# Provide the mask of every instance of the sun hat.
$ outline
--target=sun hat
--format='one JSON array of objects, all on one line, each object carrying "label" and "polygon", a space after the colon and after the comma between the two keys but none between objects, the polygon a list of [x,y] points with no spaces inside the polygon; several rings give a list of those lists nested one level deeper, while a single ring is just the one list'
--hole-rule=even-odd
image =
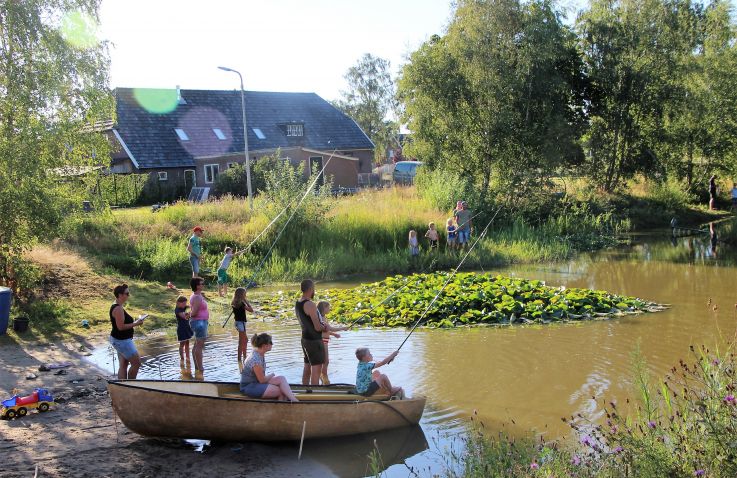
[{"label": "sun hat", "polygon": [[195,226],[193,229],[193,232],[202,232],[203,230],[203,228],[199,226]]}]

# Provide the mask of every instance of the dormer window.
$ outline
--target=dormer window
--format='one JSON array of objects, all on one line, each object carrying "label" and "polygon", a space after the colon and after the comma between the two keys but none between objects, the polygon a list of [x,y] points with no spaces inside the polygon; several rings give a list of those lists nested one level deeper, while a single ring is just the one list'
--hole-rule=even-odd
[{"label": "dormer window", "polygon": [[213,128],[213,131],[216,137],[220,140],[225,140],[226,138],[226,137],[222,130],[218,128]]},{"label": "dormer window", "polygon": [[287,124],[286,127],[286,135],[289,136],[299,137],[303,136],[303,125],[301,124]]},{"label": "dormer window", "polygon": [[262,140],[266,138],[266,137],[260,128],[252,128],[253,131],[256,135],[258,139]]},{"label": "dormer window", "polygon": [[189,139],[188,135],[186,133],[183,129],[179,128],[175,128],[175,131],[178,137],[181,141],[188,141]]}]

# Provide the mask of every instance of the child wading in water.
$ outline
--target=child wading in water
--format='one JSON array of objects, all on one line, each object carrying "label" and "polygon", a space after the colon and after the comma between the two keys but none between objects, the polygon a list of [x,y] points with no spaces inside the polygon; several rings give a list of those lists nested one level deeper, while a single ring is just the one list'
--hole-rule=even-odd
[{"label": "child wading in water", "polygon": [[246,288],[242,287],[238,287],[235,291],[233,299],[231,304],[233,312],[235,326],[238,332],[238,357],[239,371],[243,369],[243,362],[247,356],[247,348],[248,338],[246,330],[247,317],[246,316],[246,311],[253,313],[254,311],[251,305],[246,298]]},{"label": "child wading in water", "polygon": [[419,243],[417,238],[417,234],[415,230],[410,230],[409,233],[409,247],[411,256],[417,256],[419,253]]},{"label": "child wading in water", "polygon": [[425,236],[429,241],[429,246],[430,250],[437,250],[438,246],[439,238],[438,232],[437,232],[435,222],[430,222],[428,227],[429,227],[428,231],[426,232]]},{"label": "child wading in water", "polygon": [[457,238],[457,227],[454,218],[448,218],[447,223],[446,229],[447,233],[447,249],[454,249],[456,244]]},{"label": "child wading in water", "polygon": [[334,327],[327,321],[326,317],[329,312],[331,307],[329,303],[325,301],[321,301],[317,305],[319,319],[324,328],[322,335],[322,339],[324,346],[324,361],[320,375],[320,379],[323,385],[329,385],[330,383],[328,376],[329,354],[329,343],[331,335],[340,339],[340,335],[335,332],[348,330],[348,327]]},{"label": "child wading in water", "polygon": [[174,312],[177,322],[177,339],[179,343],[180,364],[180,368],[184,369],[185,359],[187,369],[191,368],[191,365],[189,353],[189,341],[193,336],[194,334],[189,322],[190,314],[187,310],[188,306],[186,297],[181,295],[177,298],[176,305]]},{"label": "child wading in water", "polygon": [[370,396],[380,390],[384,393],[404,399],[404,390],[400,387],[393,387],[387,376],[381,373],[376,369],[391,362],[397,355],[399,351],[395,351],[383,360],[377,363],[373,362],[373,357],[368,348],[362,347],[357,349],[355,353],[358,360],[359,360],[356,377],[356,389],[359,394],[365,396]]},{"label": "child wading in water", "polygon": [[217,276],[218,292],[221,297],[225,297],[227,294],[227,286],[229,278],[228,279],[227,270],[232,260],[235,255],[231,247],[225,247],[225,254],[221,262],[217,271]]}]

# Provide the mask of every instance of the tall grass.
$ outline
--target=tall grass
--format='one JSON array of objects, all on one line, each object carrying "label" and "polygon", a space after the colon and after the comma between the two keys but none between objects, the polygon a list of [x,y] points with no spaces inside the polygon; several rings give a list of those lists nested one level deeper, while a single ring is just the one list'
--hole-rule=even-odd
[{"label": "tall grass", "polygon": [[[256,269],[290,214],[283,215],[266,234],[257,241],[250,252],[238,257],[228,271],[236,282],[255,278],[257,282],[298,280],[307,276],[319,279],[333,278],[348,274],[377,272],[394,273],[455,267],[460,259],[458,251],[445,251],[445,221],[453,212],[435,207],[412,188],[367,191],[351,197],[325,198],[314,218],[302,217],[290,223],[269,257],[257,273]],[[70,226],[65,238],[122,272],[134,276],[162,280],[186,276],[189,270],[186,243],[193,225],[202,225],[205,230],[203,245],[203,268],[214,274],[226,246],[242,248],[251,243],[278,212],[274,205],[261,196],[252,215],[244,200],[228,198],[203,204],[177,203],[157,213],[145,208],[109,212],[98,216],[88,216]],[[578,251],[608,244],[621,225],[608,216],[596,215],[587,209],[573,207],[555,217],[534,227],[519,219],[505,223],[498,221],[492,225],[487,238],[481,241],[465,263],[465,267],[475,269],[519,262],[553,261],[565,258]],[[409,230],[414,229],[422,239],[430,222],[435,222],[441,234],[441,250],[430,252],[425,241],[421,239],[422,251],[420,257],[410,258],[407,246]],[[481,215],[475,233],[480,233],[486,221]]]}]

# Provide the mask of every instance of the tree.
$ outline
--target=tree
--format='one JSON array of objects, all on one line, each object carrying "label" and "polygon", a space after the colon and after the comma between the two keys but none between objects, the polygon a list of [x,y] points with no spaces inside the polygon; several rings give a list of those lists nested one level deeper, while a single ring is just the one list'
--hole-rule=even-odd
[{"label": "tree", "polygon": [[108,60],[106,44],[95,41],[94,26],[98,18],[99,0],[44,0],[20,1],[0,0],[0,211],[0,281],[14,285],[22,254],[39,238],[53,237],[65,217],[81,208],[81,198],[85,193],[84,188],[74,188],[74,182],[60,181],[60,170],[71,171],[108,160],[110,146],[104,136],[95,132],[101,123],[113,119],[113,101],[108,89]]},{"label": "tree", "polygon": [[390,74],[390,61],[366,53],[360,58],[356,65],[350,68],[344,77],[348,84],[348,90],[341,92],[342,98],[335,102],[335,106],[354,119],[375,145],[375,157],[378,163],[383,160],[388,146],[394,142],[398,127],[396,122],[388,119],[389,114],[395,109],[395,87]]},{"label": "tree", "polygon": [[562,22],[550,2],[542,0],[523,3],[517,0],[459,0],[445,36],[434,36],[411,55],[409,63],[403,68],[399,83],[399,98],[405,109],[405,118],[414,134],[412,154],[433,167],[450,168],[477,182],[483,199],[495,179],[501,187],[514,190],[541,184],[539,176],[551,174],[560,166],[581,158],[577,144],[584,118],[583,100],[584,80],[573,34]]}]

